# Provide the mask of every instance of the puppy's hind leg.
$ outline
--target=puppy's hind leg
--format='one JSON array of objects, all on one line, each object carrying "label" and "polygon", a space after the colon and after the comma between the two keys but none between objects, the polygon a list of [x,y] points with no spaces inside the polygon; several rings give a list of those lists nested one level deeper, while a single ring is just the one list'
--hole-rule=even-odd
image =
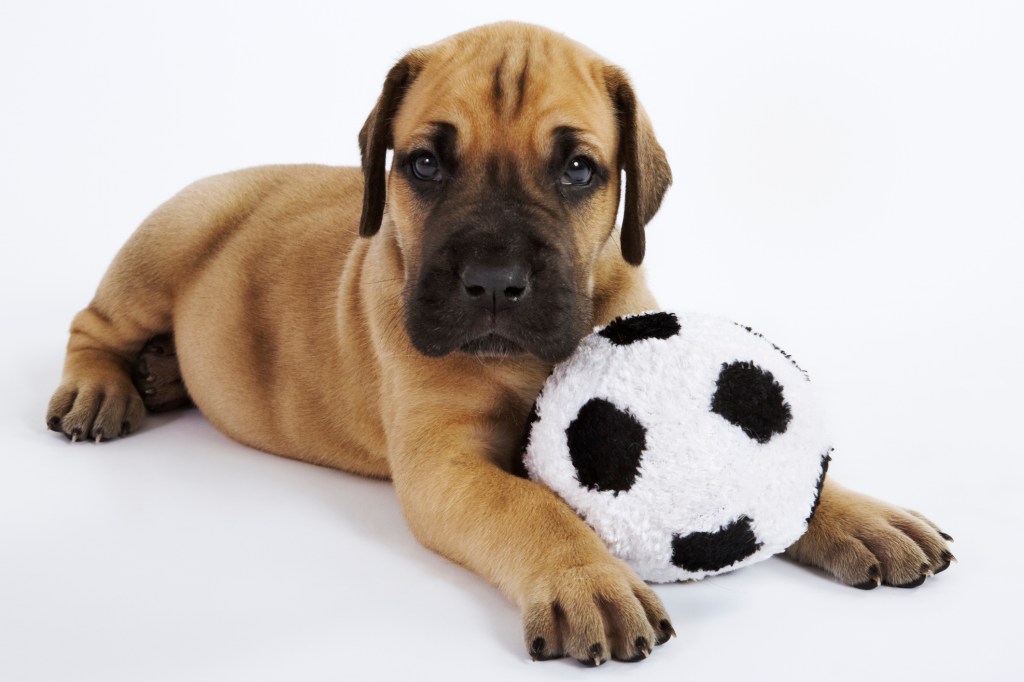
[{"label": "puppy's hind leg", "polygon": [[91,439],[97,442],[126,435],[138,427],[145,413],[145,407],[131,380],[130,373],[133,357],[137,356],[145,338],[136,339],[106,311],[94,303],[74,317],[66,358],[62,382],[51,399],[47,413],[47,425],[52,430],[62,432],[73,441]]},{"label": "puppy's hind leg", "polygon": [[142,399],[147,411],[155,413],[175,410],[194,406],[183,381],[177,358],[175,342],[172,334],[163,334],[147,341],[133,369],[132,380]]},{"label": "puppy's hind leg", "polygon": [[155,269],[161,240],[151,227],[144,224],[121,250],[104,277],[92,302],[74,318],[71,327],[62,381],[49,403],[46,420],[49,429],[63,433],[73,441],[84,440],[104,441],[128,434],[138,428],[146,412],[142,397],[133,384],[132,372],[146,341],[170,330],[172,301],[165,279]]}]

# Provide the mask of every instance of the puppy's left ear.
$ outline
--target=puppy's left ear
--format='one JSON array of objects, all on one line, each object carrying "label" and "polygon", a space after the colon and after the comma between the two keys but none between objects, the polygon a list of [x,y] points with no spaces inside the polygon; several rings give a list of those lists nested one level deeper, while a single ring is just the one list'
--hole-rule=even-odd
[{"label": "puppy's left ear", "polygon": [[641,265],[645,251],[645,239],[644,228],[657,212],[663,197],[672,180],[672,176],[665,152],[655,137],[650,120],[637,100],[632,86],[624,71],[617,67],[607,66],[605,70],[605,81],[618,118],[619,132],[619,167],[626,172],[625,206],[621,231],[621,248],[624,259],[632,265]]},{"label": "puppy's left ear", "polygon": [[412,51],[392,67],[385,80],[381,94],[359,133],[359,141],[364,182],[364,197],[359,232],[362,237],[372,236],[380,229],[386,200],[386,152],[393,147],[392,122],[406,92],[422,69],[427,56],[420,51]]}]

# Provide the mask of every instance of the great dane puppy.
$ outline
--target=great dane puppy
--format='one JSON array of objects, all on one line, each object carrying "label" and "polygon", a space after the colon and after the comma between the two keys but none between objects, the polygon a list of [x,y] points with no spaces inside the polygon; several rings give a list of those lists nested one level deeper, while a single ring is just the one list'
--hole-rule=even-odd
[{"label": "great dane puppy", "polygon": [[[640,660],[675,633],[656,594],[608,551],[590,529],[548,489],[509,473],[533,401],[548,373],[595,324],[656,307],[639,267],[644,255],[644,227],[656,212],[672,177],[666,157],[625,73],[581,45],[541,27],[503,22],[475,29],[409,53],[389,71],[379,98],[359,135],[363,168],[270,165],[199,180],[153,212],[119,252],[90,304],[73,320],[62,382],[49,404],[48,426],[73,440],[105,441],[135,431],[147,409],[192,400],[215,426],[245,444],[280,455],[393,481],[407,521],[421,543],[487,578],[520,606],[528,652],[536,659],[570,656],[594,666],[608,659]],[[847,491],[827,479],[812,525],[789,553],[857,587],[917,585],[952,560],[939,529],[920,515]],[[621,230],[615,226],[624,176],[625,206]]]}]

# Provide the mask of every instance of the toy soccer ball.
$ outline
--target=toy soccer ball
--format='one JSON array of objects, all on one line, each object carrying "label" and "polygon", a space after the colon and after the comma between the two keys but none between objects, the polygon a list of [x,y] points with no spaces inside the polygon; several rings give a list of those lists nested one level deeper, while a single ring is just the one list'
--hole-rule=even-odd
[{"label": "toy soccer ball", "polygon": [[784,550],[805,532],[821,491],[831,450],[807,374],[783,351],[749,328],[715,317],[669,312],[654,312],[620,318],[584,339],[572,357],[555,368],[537,401],[523,462],[530,477],[551,487],[603,538],[613,553],[631,565],[644,580],[659,582],[701,578],[747,565]]}]

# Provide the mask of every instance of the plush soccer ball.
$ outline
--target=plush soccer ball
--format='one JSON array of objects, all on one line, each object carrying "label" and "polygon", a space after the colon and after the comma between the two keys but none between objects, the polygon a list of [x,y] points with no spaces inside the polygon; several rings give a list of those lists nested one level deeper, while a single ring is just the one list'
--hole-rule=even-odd
[{"label": "plush soccer ball", "polygon": [[714,317],[670,312],[655,312],[619,318],[584,339],[572,357],[555,368],[536,403],[523,460],[528,475],[555,490],[604,540],[612,551],[646,580],[656,582],[696,579],[745,566],[784,550],[804,533],[821,491],[832,449],[806,373],[783,351],[747,327]]}]

